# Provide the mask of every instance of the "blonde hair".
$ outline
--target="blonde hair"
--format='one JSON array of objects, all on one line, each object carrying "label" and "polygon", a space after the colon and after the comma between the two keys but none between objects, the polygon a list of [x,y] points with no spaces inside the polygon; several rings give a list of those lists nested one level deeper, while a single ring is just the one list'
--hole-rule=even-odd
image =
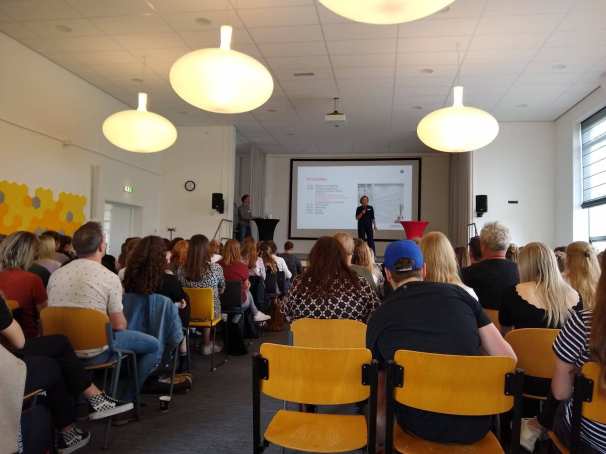
[{"label": "blonde hair", "polygon": [[367,269],[372,273],[374,273],[374,258],[371,250],[367,243],[363,240],[356,238],[354,241],[354,246],[352,258],[352,264],[361,266]]},{"label": "blonde hair", "polygon": [[595,303],[595,294],[601,270],[594,248],[589,243],[582,241],[579,241],[569,244],[566,250],[566,261],[565,274],[568,281],[573,288],[578,292],[582,299],[584,309],[592,310]]},{"label": "blonde hair", "polygon": [[459,275],[455,252],[449,240],[442,232],[434,231],[426,234],[421,240],[420,245],[427,270],[425,280],[434,282],[455,284],[456,285],[463,285]]},{"label": "blonde hair", "polygon": [[344,249],[347,256],[352,256],[354,252],[354,241],[353,237],[349,233],[343,232],[338,232],[332,237],[335,239],[341,244]]},{"label": "blonde hair", "polygon": [[12,269],[17,269],[28,270],[32,265],[37,253],[38,245],[38,238],[32,233],[24,231],[18,231],[7,236],[0,244],[0,266],[3,270]]},{"label": "blonde hair", "polygon": [[38,238],[39,242],[38,259],[53,259],[56,249],[56,243],[53,237],[46,235],[42,235]]},{"label": "blonde hair", "polygon": [[236,240],[231,239],[226,242],[224,249],[223,263],[227,266],[241,261],[241,254],[240,243]]},{"label": "blonde hair", "polygon": [[545,305],[546,319],[548,326],[556,327],[563,325],[568,316],[569,310],[567,302],[567,295],[573,290],[565,281],[559,271],[556,258],[554,252],[544,244],[539,242],[534,242],[528,244],[521,249],[518,263],[520,274],[520,282],[535,282],[537,292]]}]

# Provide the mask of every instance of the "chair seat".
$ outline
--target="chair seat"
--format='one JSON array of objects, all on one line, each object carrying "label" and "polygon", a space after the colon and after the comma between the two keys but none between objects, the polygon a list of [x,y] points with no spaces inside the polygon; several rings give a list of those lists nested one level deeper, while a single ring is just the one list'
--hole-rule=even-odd
[{"label": "chair seat", "polygon": [[189,325],[189,327],[203,328],[206,327],[208,328],[213,327],[219,324],[222,320],[222,316],[220,315],[216,318],[212,320],[190,320]]},{"label": "chair seat", "polygon": [[570,453],[569,449],[565,447],[563,443],[562,443],[554,432],[550,431],[548,433],[549,440],[550,439],[559,451],[560,453],[564,454],[568,454]]},{"label": "chair seat", "polygon": [[96,370],[108,368],[113,367],[117,364],[118,360],[112,360],[98,364],[86,365],[84,366],[85,370]]},{"label": "chair seat", "polygon": [[499,442],[491,431],[481,440],[473,444],[468,445],[447,443],[444,444],[432,442],[422,439],[406,432],[396,423],[394,426],[394,447],[398,452],[408,454],[502,454],[504,452]]},{"label": "chair seat", "polygon": [[367,428],[364,416],[358,415],[345,415],[306,413],[285,410],[279,410],[273,417],[264,434],[265,439],[274,444],[299,451],[323,453],[332,453],[353,451],[363,448],[367,443]]}]

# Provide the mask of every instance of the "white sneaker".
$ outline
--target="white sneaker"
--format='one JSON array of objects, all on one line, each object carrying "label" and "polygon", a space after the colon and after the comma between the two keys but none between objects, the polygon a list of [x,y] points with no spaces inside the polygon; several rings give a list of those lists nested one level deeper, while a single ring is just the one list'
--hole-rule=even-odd
[{"label": "white sneaker", "polygon": [[222,351],[223,347],[221,345],[215,344],[214,348],[214,352],[217,353]]},{"label": "white sneaker", "polygon": [[260,311],[259,311],[255,314],[254,319],[254,321],[257,322],[262,322],[270,320],[271,318],[270,316]]},{"label": "white sneaker", "polygon": [[210,355],[211,355],[213,349],[212,348],[212,344],[208,344],[203,346],[203,354],[207,356]]},{"label": "white sneaker", "polygon": [[535,418],[522,418],[521,424],[520,445],[530,452],[534,452],[536,442],[541,437],[542,431],[537,425]]}]

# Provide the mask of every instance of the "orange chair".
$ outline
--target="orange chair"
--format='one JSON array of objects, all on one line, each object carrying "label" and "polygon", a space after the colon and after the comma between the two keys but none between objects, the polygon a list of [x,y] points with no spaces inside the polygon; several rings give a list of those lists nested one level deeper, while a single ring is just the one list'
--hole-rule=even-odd
[{"label": "orange chair", "polygon": [[556,434],[550,431],[548,435],[559,451],[565,454],[576,454],[580,452],[581,438],[581,422],[583,418],[599,424],[606,424],[606,390],[602,389],[600,385],[601,379],[601,367],[598,363],[590,362],[584,365],[579,373],[576,374],[574,383],[572,415],[571,420],[571,445],[569,450],[559,439]]}]

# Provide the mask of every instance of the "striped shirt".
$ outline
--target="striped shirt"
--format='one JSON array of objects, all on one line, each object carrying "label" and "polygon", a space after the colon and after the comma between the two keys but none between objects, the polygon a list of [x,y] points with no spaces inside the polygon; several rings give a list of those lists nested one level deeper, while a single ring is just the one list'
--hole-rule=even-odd
[{"label": "striped shirt", "polygon": [[[571,364],[580,369],[586,362],[590,361],[589,343],[591,331],[592,315],[590,311],[583,310],[578,312],[572,310],[570,316],[553,345],[553,349],[557,357],[564,362]],[[600,452],[606,452],[606,425],[600,424],[583,418],[581,425],[581,436],[582,440],[592,447]],[[566,405],[565,421],[569,428],[571,426],[572,400],[571,398]]]}]

